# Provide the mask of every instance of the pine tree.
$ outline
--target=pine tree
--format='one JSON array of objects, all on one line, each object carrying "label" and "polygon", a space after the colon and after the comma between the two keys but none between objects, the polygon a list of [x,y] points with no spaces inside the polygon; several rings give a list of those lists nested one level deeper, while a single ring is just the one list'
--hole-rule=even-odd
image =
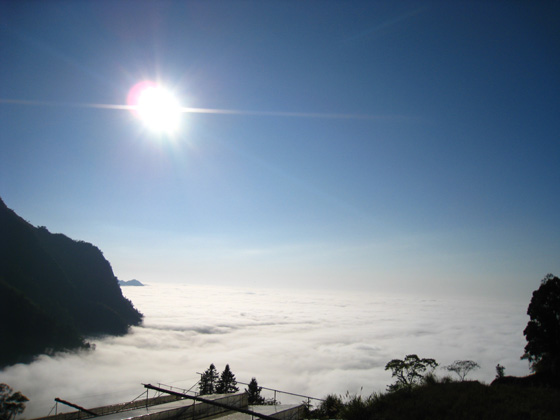
[{"label": "pine tree", "polygon": [[230,369],[229,364],[227,364],[218,381],[216,388],[216,393],[221,394],[234,393],[239,391],[239,388],[236,386],[237,384],[235,376]]},{"label": "pine tree", "polygon": [[201,374],[201,378],[199,382],[199,395],[205,395],[213,394],[217,392],[216,389],[218,382],[218,374],[214,364],[212,363],[209,367],[205,372]]},{"label": "pine tree", "polygon": [[245,391],[248,395],[248,403],[251,405],[263,405],[266,399],[260,395],[261,390],[262,392],[262,387],[259,387],[256,378],[253,377]]}]

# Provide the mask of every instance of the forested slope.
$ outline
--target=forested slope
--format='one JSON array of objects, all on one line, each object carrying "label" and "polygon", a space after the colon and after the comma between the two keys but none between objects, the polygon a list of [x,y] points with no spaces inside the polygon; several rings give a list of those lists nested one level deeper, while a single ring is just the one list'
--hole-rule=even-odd
[{"label": "forested slope", "polygon": [[19,362],[26,362],[41,353],[88,346],[83,337],[107,334],[125,334],[130,326],[140,324],[142,316],[123,295],[110,265],[98,248],[86,242],[73,240],[61,234],[52,234],[44,227],[36,228],[24,220],[6,206],[0,198],[0,338],[0,367]]}]

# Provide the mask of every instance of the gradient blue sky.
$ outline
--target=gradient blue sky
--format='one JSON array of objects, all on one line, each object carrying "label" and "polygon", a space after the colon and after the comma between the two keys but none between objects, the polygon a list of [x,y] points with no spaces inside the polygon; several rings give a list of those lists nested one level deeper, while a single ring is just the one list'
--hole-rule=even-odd
[{"label": "gradient blue sky", "polygon": [[[8,206],[32,223],[99,246],[121,279],[302,288],[339,288],[444,294],[500,295],[527,301],[546,272],[560,273],[560,66],[560,2],[486,2],[198,1],[156,2],[122,1],[0,1],[0,195]],[[183,106],[264,112],[295,113],[301,116],[184,114],[182,132],[172,139],[148,133],[128,111],[82,106],[94,104],[125,104],[129,88],[144,79],[159,80],[175,92]],[[14,103],[9,100],[39,102],[43,104]],[[368,118],[336,118],[332,116],[364,116]]]}]

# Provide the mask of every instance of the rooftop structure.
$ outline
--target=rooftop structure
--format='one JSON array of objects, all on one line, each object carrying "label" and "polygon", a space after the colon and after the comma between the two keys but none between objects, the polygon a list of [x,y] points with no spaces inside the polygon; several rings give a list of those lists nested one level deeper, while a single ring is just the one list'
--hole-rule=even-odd
[{"label": "rooftop structure", "polygon": [[200,419],[249,420],[257,419],[270,420],[302,420],[305,410],[303,404],[281,405],[283,404],[248,406],[248,395],[244,392],[229,394],[217,394],[200,396],[190,395],[151,385],[143,385],[148,389],[156,390],[161,395],[154,397],[130,402],[87,409],[57,398],[57,403],[62,403],[77,409],[77,411],[52,415],[35,419],[33,420],[83,420],[87,419],[104,420],[196,420]]}]

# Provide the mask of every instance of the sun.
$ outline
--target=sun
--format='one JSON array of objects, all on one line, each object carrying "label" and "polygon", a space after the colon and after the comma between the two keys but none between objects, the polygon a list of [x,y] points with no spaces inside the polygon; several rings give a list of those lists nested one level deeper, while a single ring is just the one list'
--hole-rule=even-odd
[{"label": "sun", "polygon": [[142,81],[133,86],[129,92],[127,102],[134,116],[140,119],[149,130],[157,134],[170,135],[174,134],[180,129],[181,115],[181,107],[177,99],[172,92],[161,85],[151,81]]}]

